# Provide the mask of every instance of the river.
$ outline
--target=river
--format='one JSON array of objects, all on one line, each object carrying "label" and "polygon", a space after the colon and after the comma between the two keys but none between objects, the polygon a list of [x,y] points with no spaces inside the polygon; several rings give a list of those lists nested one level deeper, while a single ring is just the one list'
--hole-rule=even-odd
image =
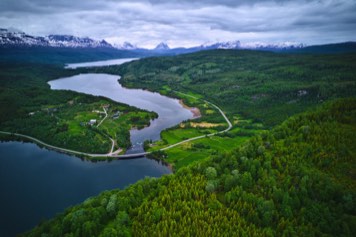
[{"label": "river", "polygon": [[[115,160],[111,162],[102,162],[94,163],[82,160],[78,158],[40,147],[32,143],[10,142],[2,142],[0,146],[0,236],[12,236],[32,228],[42,220],[50,218],[63,211],[68,207],[79,203],[91,196],[96,195],[103,191],[118,188],[123,188],[147,176],[156,177],[171,173],[170,169],[164,165],[146,158],[127,160]],[[99,95],[143,109],[155,112],[160,116],[151,122],[150,126],[140,130],[131,130],[131,140],[134,146],[128,153],[142,151],[142,142],[147,139],[157,140],[161,131],[166,128],[176,125],[182,121],[193,117],[192,113],[180,105],[178,100],[173,99],[147,91],[123,88],[118,82],[119,76],[104,74],[81,74],[73,77],[63,78],[49,82],[52,89],[66,89],[94,95]],[[106,65],[102,61],[90,65]],[[69,65],[67,67],[72,68],[77,66]]]},{"label": "river", "polygon": [[146,139],[157,140],[160,138],[160,132],[164,129],[171,127],[185,120],[193,118],[192,112],[181,105],[177,99],[173,99],[156,93],[140,89],[129,89],[121,86],[119,82],[119,76],[106,74],[82,74],[74,76],[55,80],[48,82],[52,89],[57,90],[69,90],[94,95],[107,97],[113,100],[143,109],[156,112],[159,117],[151,122],[150,126],[140,130],[131,130],[131,140],[133,147],[126,153],[142,152],[142,144]]},{"label": "river", "polygon": [[119,65],[128,62],[136,60],[138,60],[138,58],[123,58],[121,59],[117,59],[101,61],[90,62],[76,63],[68,64],[64,67],[67,69],[73,69],[85,67],[97,67],[102,66]]}]

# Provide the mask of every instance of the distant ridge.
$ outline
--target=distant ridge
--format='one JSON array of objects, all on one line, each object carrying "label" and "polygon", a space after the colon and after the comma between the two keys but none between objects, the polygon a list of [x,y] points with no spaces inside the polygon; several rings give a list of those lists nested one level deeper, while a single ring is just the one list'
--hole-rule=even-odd
[{"label": "distant ridge", "polygon": [[163,42],[159,43],[154,49],[155,50],[170,50],[170,47],[168,46],[169,45]]},{"label": "distant ridge", "polygon": [[23,32],[9,29],[0,29],[0,45],[4,47],[13,47],[22,46],[33,47],[37,46],[46,47],[55,47],[78,48],[112,48],[112,45],[108,43],[104,40],[98,41],[99,40],[94,40],[88,37],[79,37],[68,35],[51,35],[44,37],[31,36]]},{"label": "distant ridge", "polygon": [[42,47],[65,48],[102,48],[115,50],[130,51],[138,53],[144,56],[161,55],[172,55],[190,53],[196,52],[204,50],[223,49],[244,50],[242,49],[292,53],[313,53],[326,54],[350,52],[356,52],[356,42],[348,42],[322,45],[308,46],[301,43],[293,42],[268,43],[260,42],[255,42],[243,43],[237,40],[233,41],[226,41],[203,44],[199,46],[184,48],[185,47],[174,48],[170,48],[167,43],[163,42],[159,43],[154,49],[149,49],[141,48],[128,42],[124,42],[123,44],[111,44],[104,40],[97,40],[86,37],[80,37],[69,35],[49,35],[44,37],[38,36],[33,36],[19,30],[10,28],[8,29],[0,28],[0,48],[27,47]]},{"label": "distant ridge", "polygon": [[286,52],[306,53],[325,54],[345,53],[355,53],[356,51],[356,42],[345,42],[343,43],[336,43],[332,44],[318,45],[310,46],[299,49],[293,49]]},{"label": "distant ridge", "polygon": [[87,47],[91,48],[104,47],[112,47],[112,45],[103,40],[100,41],[94,40],[88,37],[79,37],[68,35],[50,35],[44,38],[48,40],[50,46],[55,47]]}]

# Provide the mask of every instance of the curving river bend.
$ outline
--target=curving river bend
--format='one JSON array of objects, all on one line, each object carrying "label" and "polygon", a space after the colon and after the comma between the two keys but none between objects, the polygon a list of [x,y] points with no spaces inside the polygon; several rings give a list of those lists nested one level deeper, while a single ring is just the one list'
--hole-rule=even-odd
[{"label": "curving river bend", "polygon": [[[115,160],[111,162],[103,162],[93,163],[45,149],[31,143],[11,142],[2,142],[0,146],[0,187],[1,191],[0,200],[0,236],[13,236],[32,228],[42,220],[53,217],[57,213],[62,212],[65,208],[83,201],[87,198],[103,191],[118,188],[123,188],[147,176],[156,177],[171,173],[170,169],[161,163],[145,158],[129,160]],[[49,82],[52,89],[63,89],[107,97],[113,100],[121,102],[158,113],[159,117],[153,121],[150,126],[140,130],[131,130],[131,140],[134,146],[129,152],[137,152],[142,150],[142,142],[147,139],[157,140],[161,131],[166,128],[176,125],[182,121],[194,117],[191,112],[180,105],[178,100],[172,99],[159,94],[142,90],[128,89],[121,86],[118,82],[119,76],[104,74],[81,74],[73,77],[63,78]],[[68,68],[83,66],[93,66],[113,64],[112,60],[74,65],[67,65]],[[120,59],[116,64],[127,62],[127,59]]]},{"label": "curving river bend", "polygon": [[159,117],[151,122],[150,126],[140,130],[131,130],[131,141],[134,147],[128,151],[128,153],[137,152],[142,152],[142,144],[146,139],[157,140],[160,138],[160,132],[165,129],[176,125],[185,120],[193,118],[192,112],[181,105],[177,99],[173,99],[159,94],[144,90],[138,89],[129,89],[121,86],[118,76],[106,74],[82,74],[74,76],[55,80],[48,82],[52,90],[69,90],[94,95],[107,97],[115,101],[120,102],[143,109],[156,112]]}]

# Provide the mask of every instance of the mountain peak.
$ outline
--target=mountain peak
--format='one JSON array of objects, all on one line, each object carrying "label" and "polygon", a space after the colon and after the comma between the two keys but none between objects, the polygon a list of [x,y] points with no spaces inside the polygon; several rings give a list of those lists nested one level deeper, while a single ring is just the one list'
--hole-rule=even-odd
[{"label": "mountain peak", "polygon": [[201,48],[208,49],[236,49],[240,48],[241,42],[237,40],[233,41],[220,42],[212,43],[207,43],[200,46]]},{"label": "mountain peak", "polygon": [[125,41],[122,46],[124,49],[131,50],[136,49],[138,48],[129,42]]},{"label": "mountain peak", "polygon": [[46,47],[58,47],[81,48],[97,48],[104,47],[108,48],[113,47],[104,40],[99,41],[92,39],[88,37],[79,37],[71,35],[57,35],[53,34],[45,37],[29,35],[23,32],[16,29],[10,28],[8,29],[0,28],[0,47],[15,47],[19,46],[24,47],[22,46],[30,47],[34,46],[39,47],[37,46]]},{"label": "mountain peak", "polygon": [[160,43],[156,46],[154,50],[169,50],[170,48],[167,43],[163,42]]},{"label": "mountain peak", "polygon": [[111,44],[116,48],[122,50],[134,50],[138,49],[136,45],[134,45],[129,42],[125,41],[124,43],[120,44],[121,43],[117,43]]},{"label": "mountain peak", "polygon": [[101,47],[112,47],[111,45],[104,40],[99,41],[91,39],[92,38],[86,37],[78,37],[70,35],[50,35],[46,37],[48,40],[51,46],[58,47],[88,47],[92,48]]},{"label": "mountain peak", "polygon": [[286,49],[301,48],[305,47],[305,45],[301,43],[295,42],[291,42],[288,41],[284,42],[273,43],[259,42],[255,42],[243,43],[241,46],[241,48],[250,49],[257,49],[261,50],[266,49]]}]

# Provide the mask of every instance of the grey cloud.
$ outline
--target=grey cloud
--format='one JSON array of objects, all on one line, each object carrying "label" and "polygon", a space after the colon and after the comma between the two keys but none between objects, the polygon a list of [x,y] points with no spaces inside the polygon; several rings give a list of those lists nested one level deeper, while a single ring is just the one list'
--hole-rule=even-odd
[{"label": "grey cloud", "polygon": [[105,1],[100,1],[96,0],[92,1],[82,1],[64,0],[60,1],[54,0],[1,0],[0,5],[0,12],[10,12],[27,13],[46,14],[62,12],[85,11],[104,9],[108,6]]},{"label": "grey cloud", "polygon": [[[2,0],[0,3],[0,8],[2,12],[7,11],[32,12],[41,13],[60,11],[94,10],[103,9],[107,8],[112,5],[123,3],[148,3],[154,6],[157,5],[185,6],[195,7],[214,6],[225,6],[229,7],[248,6],[259,4],[272,3],[282,4],[292,2],[295,0],[217,0],[148,0],[88,0],[84,1],[62,0]],[[301,0],[298,2],[304,2],[319,1],[321,0]]]},{"label": "grey cloud", "polygon": [[[150,0],[148,1],[152,4],[186,4],[201,5],[199,6],[206,5],[204,6],[211,5],[218,5],[223,6],[234,7],[244,5],[252,5],[264,3],[269,3],[271,2],[281,4],[291,2],[293,2],[293,0],[202,0],[154,0]],[[309,0],[307,1],[311,1],[313,0]]]},{"label": "grey cloud", "polygon": [[341,40],[356,40],[355,21],[356,3],[352,0],[304,0],[300,1],[284,0],[240,0],[208,0],[204,1],[194,0],[135,0],[131,1],[101,0],[84,1],[62,0],[0,0],[0,27],[14,27],[30,33],[37,34],[65,33],[98,38],[105,38],[118,41],[130,41],[134,43],[152,45],[161,41],[166,41],[175,45],[189,45],[217,40],[266,41],[283,41],[288,40],[315,43],[333,42]]}]

